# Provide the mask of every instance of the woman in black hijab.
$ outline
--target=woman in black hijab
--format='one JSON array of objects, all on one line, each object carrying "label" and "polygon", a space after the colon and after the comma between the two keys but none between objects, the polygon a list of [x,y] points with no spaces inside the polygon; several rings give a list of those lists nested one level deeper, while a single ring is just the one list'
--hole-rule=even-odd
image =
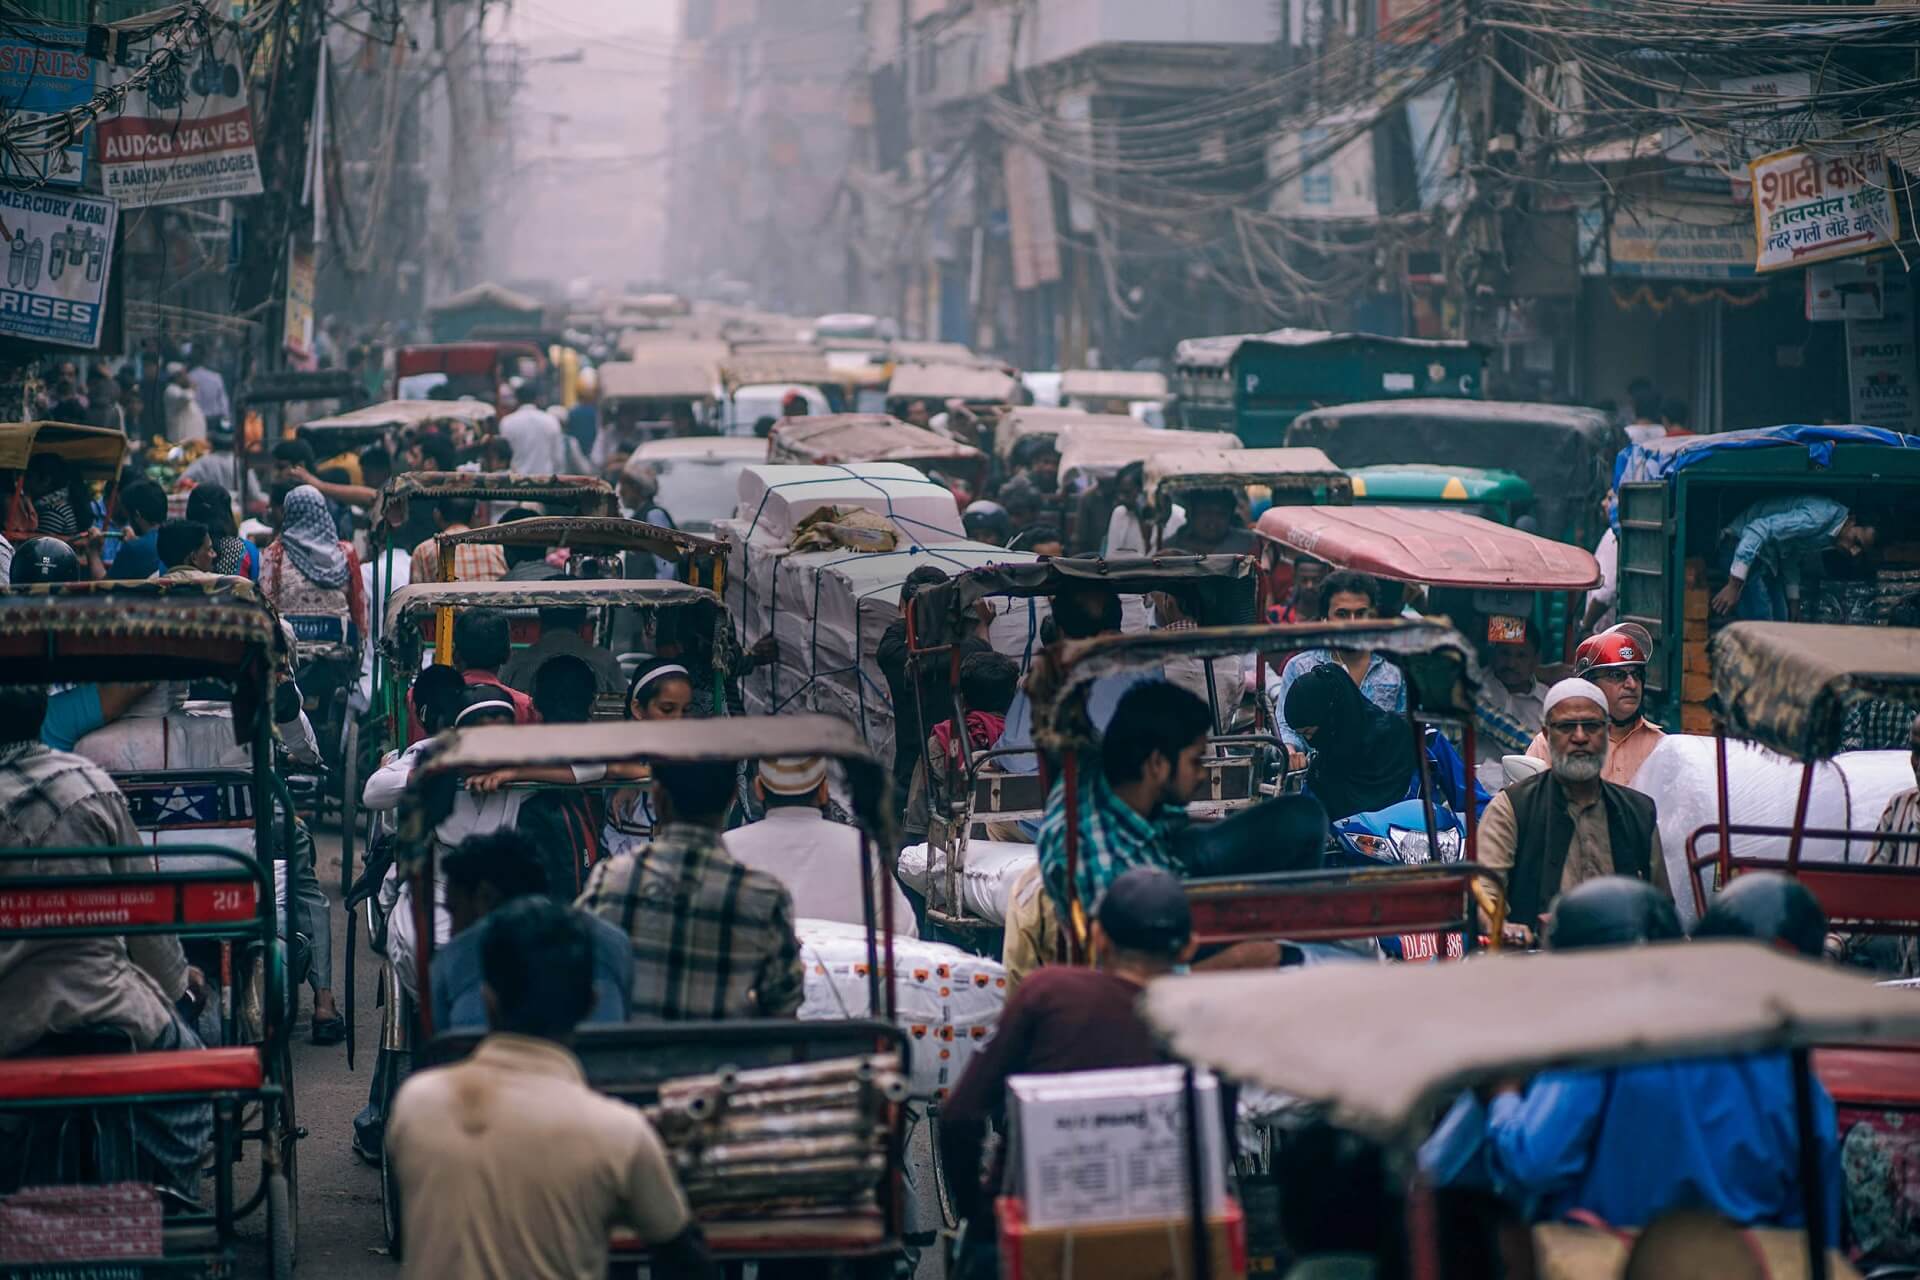
[{"label": "woman in black hijab", "polygon": [[1289,689],[1284,706],[1285,722],[1310,743],[1313,755],[1307,774],[1307,790],[1322,803],[1330,821],[1382,808],[1409,797],[1417,764],[1414,738],[1409,724],[1370,703],[1343,668],[1330,662],[1302,674]]}]

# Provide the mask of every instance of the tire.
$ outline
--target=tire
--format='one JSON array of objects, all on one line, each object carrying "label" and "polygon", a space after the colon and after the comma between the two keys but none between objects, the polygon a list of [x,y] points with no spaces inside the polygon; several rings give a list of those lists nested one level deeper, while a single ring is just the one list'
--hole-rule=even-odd
[{"label": "tire", "polygon": [[396,1262],[404,1261],[401,1214],[399,1205],[397,1176],[393,1170],[391,1157],[383,1153],[381,1168],[381,1185],[383,1225],[390,1258]]},{"label": "tire", "polygon": [[291,1190],[287,1176],[281,1172],[270,1175],[268,1185],[267,1204],[270,1274],[274,1280],[292,1280],[294,1269],[294,1228]]},{"label": "tire", "polygon": [[299,1203],[298,1148],[301,1133],[296,1118],[290,1047],[283,1051],[285,1064],[284,1091],[280,1101],[281,1128],[278,1138],[280,1145],[280,1180],[285,1183],[287,1192],[286,1212],[284,1218],[290,1255],[297,1258]]}]

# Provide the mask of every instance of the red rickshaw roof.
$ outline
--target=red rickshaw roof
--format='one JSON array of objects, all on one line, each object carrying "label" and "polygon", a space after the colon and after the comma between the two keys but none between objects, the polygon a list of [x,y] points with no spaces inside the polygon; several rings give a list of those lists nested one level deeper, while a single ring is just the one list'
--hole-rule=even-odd
[{"label": "red rickshaw roof", "polygon": [[1323,560],[1337,568],[1355,569],[1386,578],[1450,587],[1564,591],[1589,589],[1601,581],[1599,565],[1589,552],[1463,512],[1384,506],[1277,506],[1267,510],[1254,528],[1262,537]]}]

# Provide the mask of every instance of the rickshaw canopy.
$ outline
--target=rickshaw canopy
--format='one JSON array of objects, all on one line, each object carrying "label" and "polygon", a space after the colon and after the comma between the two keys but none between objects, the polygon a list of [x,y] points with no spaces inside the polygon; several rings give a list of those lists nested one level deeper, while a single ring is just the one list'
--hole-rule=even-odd
[{"label": "rickshaw canopy", "polygon": [[49,454],[61,457],[85,479],[112,483],[118,478],[129,443],[127,436],[117,429],[44,421],[0,423],[0,469],[25,470],[32,455]]},{"label": "rickshaw canopy", "polygon": [[470,581],[413,583],[395,590],[389,601],[389,614],[403,623],[439,608],[492,608],[509,609],[621,607],[673,607],[703,604],[720,607],[719,597],[710,590],[662,579],[561,579],[537,581]]},{"label": "rickshaw canopy", "polygon": [[1314,556],[1340,569],[1354,569],[1383,578],[1440,586],[1496,590],[1573,591],[1591,589],[1602,580],[1598,563],[1590,552],[1462,512],[1385,506],[1273,506],[1254,525],[1259,538]]},{"label": "rickshaw canopy", "polygon": [[588,476],[526,476],[505,472],[433,472],[415,471],[393,476],[382,489],[370,514],[374,531],[387,527],[387,514],[395,503],[417,495],[430,500],[449,498],[483,501],[513,501],[567,506],[584,515],[611,515],[617,511],[617,500],[613,487],[601,478]]},{"label": "rickshaw canopy", "polygon": [[277,614],[252,583],[241,577],[92,582],[0,588],[0,663],[7,680],[32,683],[95,682],[107,676],[118,681],[217,679],[232,683],[235,735],[245,743],[257,726],[256,718],[269,703],[274,674],[289,657],[289,645]]},{"label": "rickshaw canopy", "polygon": [[[1334,1122],[1388,1142],[1416,1140],[1430,1116],[1465,1089],[1496,1078],[1548,1069],[1616,1066],[1678,1058],[1743,1054],[1920,1036],[1920,1005],[1910,993],[1881,988],[1866,977],[1742,940],[1490,957],[1468,963],[1423,965],[1324,965],[1292,970],[1163,978],[1149,985],[1143,1006],[1147,1019],[1180,1057],[1238,1080],[1328,1106]],[[1408,1028],[1423,1028],[1417,1053],[1408,1049]],[[1303,1027],[1339,1028],[1339,1034],[1300,1034]]]},{"label": "rickshaw canopy", "polygon": [[643,346],[632,359],[606,363],[598,367],[598,394],[602,403],[625,401],[686,401],[711,399],[725,350],[721,346],[718,357],[704,349],[709,344],[662,344],[660,350]]},{"label": "rickshaw canopy", "polygon": [[459,422],[477,429],[487,427],[495,421],[497,414],[493,405],[477,400],[394,400],[300,423],[297,432],[304,438],[310,434],[336,434],[372,440],[389,430],[398,430],[445,422]]},{"label": "rickshaw canopy", "polygon": [[1598,504],[1611,486],[1614,460],[1627,438],[1602,411],[1569,406],[1460,399],[1416,398],[1345,404],[1310,410],[1295,418],[1286,433],[1286,444],[1321,447],[1339,466],[1350,468],[1400,462],[1440,461],[1456,465],[1509,469],[1531,485],[1542,529],[1572,537],[1598,521]]},{"label": "rickshaw canopy", "polygon": [[895,340],[889,344],[888,353],[896,363],[991,368],[999,368],[999,362],[980,355],[962,343],[937,341]]},{"label": "rickshaw canopy", "polygon": [[1077,587],[1099,587],[1125,596],[1165,591],[1180,598],[1184,610],[1203,627],[1241,626],[1256,620],[1258,583],[1251,560],[1246,556],[1161,554],[1156,556],[1112,559],[1052,558],[1017,564],[997,564],[974,569],[922,590],[912,603],[916,642],[922,648],[956,642],[965,633],[978,601],[997,598],[1029,598],[1048,596]]},{"label": "rickshaw canopy", "polygon": [[1770,622],[1735,622],[1718,631],[1711,644],[1711,660],[1715,702],[1728,732],[1801,761],[1825,760],[1839,753],[1845,713],[1855,703],[1880,698],[1910,701],[1920,685],[1920,629]]},{"label": "rickshaw canopy", "polygon": [[926,399],[937,405],[950,398],[976,404],[996,404],[1013,403],[1019,390],[1018,379],[998,367],[979,365],[902,363],[895,367],[887,388],[887,400]]},{"label": "rickshaw canopy", "polygon": [[844,383],[845,375],[837,374],[829,367],[824,356],[818,352],[778,351],[771,352],[757,349],[742,353],[737,352],[719,366],[720,381],[729,391],[748,385],[791,384],[814,386]]},{"label": "rickshaw canopy", "polygon": [[961,461],[976,465],[985,462],[984,452],[885,414],[844,414],[781,419],[772,429],[768,444],[768,461],[778,463],[830,464],[875,461]]},{"label": "rickshaw canopy", "polygon": [[1078,398],[1094,400],[1164,401],[1169,397],[1168,383],[1164,374],[1148,371],[1074,369],[1062,371],[1060,391],[1063,398]]},{"label": "rickshaw canopy", "polygon": [[1184,449],[1205,450],[1233,450],[1240,447],[1239,437],[1230,432],[1175,430],[1150,427],[1128,418],[1123,426],[1114,415],[1099,415],[1095,422],[1077,421],[1064,426],[1054,440],[1061,457],[1060,474],[1063,480],[1072,473],[1089,474],[1105,479],[1134,462],[1142,462],[1157,453]]},{"label": "rickshaw canopy", "polygon": [[618,516],[538,516],[436,536],[440,546],[483,545],[552,548],[565,547],[594,552],[642,551],[661,557],[679,559],[691,556],[723,557],[728,552],[728,543]]},{"label": "rickshaw canopy", "polygon": [[1406,681],[1410,711],[1425,718],[1455,720],[1474,714],[1473,692],[1480,682],[1473,646],[1460,633],[1442,622],[1394,619],[1281,625],[1246,625],[1146,631],[1065,642],[1050,651],[1051,660],[1029,675],[1028,691],[1033,704],[1034,740],[1051,750],[1063,750],[1096,740],[1085,716],[1084,691],[1095,680],[1109,675],[1155,669],[1173,658],[1209,659],[1277,649],[1291,651],[1322,647],[1371,650],[1402,670]]},{"label": "rickshaw canopy", "polygon": [[1100,431],[1138,431],[1142,424],[1125,415],[1091,413],[1078,409],[1021,406],[1006,410],[993,430],[993,452],[1004,463],[1010,461],[1014,446],[1023,439],[1036,437],[1055,441],[1056,449],[1063,434],[1069,430],[1085,433]]},{"label": "rickshaw canopy", "polygon": [[1321,450],[1312,448],[1208,449],[1176,446],[1146,458],[1144,470],[1144,492],[1149,503],[1158,503],[1163,496],[1203,489],[1239,489],[1251,484],[1263,485],[1275,491],[1310,491],[1323,493],[1329,502],[1351,500],[1351,480]]}]

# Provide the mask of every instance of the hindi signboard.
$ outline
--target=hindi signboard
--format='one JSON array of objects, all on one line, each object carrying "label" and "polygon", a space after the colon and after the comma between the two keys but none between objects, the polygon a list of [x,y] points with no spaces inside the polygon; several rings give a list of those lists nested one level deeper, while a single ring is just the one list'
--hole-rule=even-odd
[{"label": "hindi signboard", "polygon": [[[8,124],[16,129],[87,104],[94,92],[95,64],[86,54],[86,29],[47,24],[9,23],[0,34],[0,102],[6,103]],[[40,156],[20,157],[10,152],[0,158],[0,179],[73,187],[84,183],[91,130],[83,128],[60,149]]]},{"label": "hindi signboard", "polygon": [[263,190],[255,144],[245,60],[237,31],[217,25],[207,43],[143,87],[128,93],[123,110],[97,124],[104,191],[125,207],[136,208],[259,194]]},{"label": "hindi signboard", "polygon": [[1660,198],[1613,206],[1610,221],[1598,204],[1581,211],[1579,260],[1583,274],[1651,280],[1735,279],[1753,276],[1751,237],[1741,212],[1733,207]]},{"label": "hindi signboard", "polygon": [[117,211],[112,202],[43,190],[32,192],[0,187],[0,236],[6,256],[4,287],[0,287],[0,335],[73,347],[94,348],[100,343],[112,262]]},{"label": "hindi signboard", "polygon": [[1821,158],[1802,148],[1789,148],[1749,162],[1757,251],[1755,270],[1765,272],[1863,253],[1889,246],[1899,237],[1898,210],[1889,184],[1885,153],[1869,152]]}]

